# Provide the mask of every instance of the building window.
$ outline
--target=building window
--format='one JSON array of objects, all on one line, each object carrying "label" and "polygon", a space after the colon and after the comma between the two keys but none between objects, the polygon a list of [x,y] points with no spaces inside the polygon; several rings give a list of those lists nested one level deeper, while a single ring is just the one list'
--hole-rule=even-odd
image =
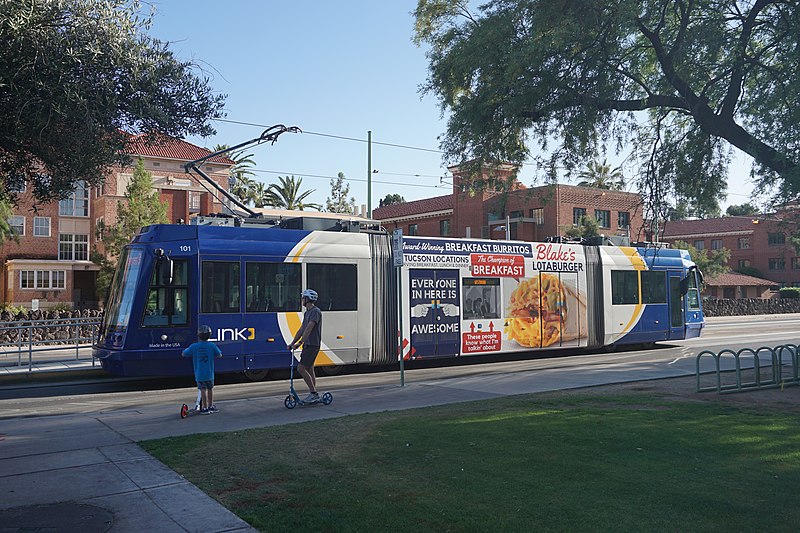
[{"label": "building window", "polygon": [[694,248],[699,251],[705,249],[705,241],[703,240],[695,240],[693,244]]},{"label": "building window", "polygon": [[514,210],[516,211],[511,211],[509,214],[509,219],[513,219],[522,218],[523,216],[523,212],[519,210]]},{"label": "building window", "polygon": [[51,237],[50,228],[50,217],[34,217],[33,224],[33,235],[39,237]]},{"label": "building window", "polygon": [[83,180],[77,182],[76,188],[71,195],[66,198],[59,201],[59,214],[63,216],[82,217],[88,217],[89,213],[89,190]]},{"label": "building window", "polygon": [[794,270],[800,269],[800,257],[793,257],[791,260],[791,268]]},{"label": "building window", "polygon": [[544,208],[533,208],[535,209],[530,209],[529,213],[535,224],[541,225],[544,224]]},{"label": "building window", "polygon": [[33,270],[28,270],[24,271],[20,271],[20,288],[25,289],[65,289],[66,272],[62,270],[61,271]]},{"label": "building window", "polygon": [[723,290],[723,298],[726,299],[734,299],[735,297],[735,288],[733,287],[724,287]]},{"label": "building window", "polygon": [[785,270],[785,258],[769,258],[769,270]]},{"label": "building window", "polygon": [[59,260],[88,260],[88,235],[74,234],[59,234]]},{"label": "building window", "polygon": [[586,208],[573,208],[573,225],[576,226],[580,225],[581,221],[586,215]]},{"label": "building window", "polygon": [[7,186],[10,192],[21,193],[25,193],[27,188],[25,181],[19,181],[13,180],[11,184]]},{"label": "building window", "polygon": [[749,249],[750,247],[750,241],[749,237],[741,237],[739,238],[738,239],[738,249]]},{"label": "building window", "polygon": [[8,222],[10,230],[13,234],[20,236],[25,236],[25,217],[18,215],[14,215],[9,218]]},{"label": "building window", "polygon": [[199,212],[201,204],[201,192],[195,191],[189,191],[189,208],[190,212]]},{"label": "building window", "polygon": [[721,239],[712,239],[711,244],[711,249],[714,250],[719,250],[723,247]]},{"label": "building window", "polygon": [[630,225],[630,214],[627,212],[619,212],[618,215],[618,227],[621,228],[628,228]]},{"label": "building window", "polygon": [[750,267],[751,264],[750,260],[744,259],[740,259],[738,262],[738,268],[740,269]]},{"label": "building window", "polygon": [[447,219],[445,220],[441,220],[440,223],[440,236],[449,236],[450,234],[450,221],[451,220]]},{"label": "building window", "polygon": [[610,220],[611,220],[610,214],[610,210],[595,210],[594,214],[600,228],[610,228],[611,226]]},{"label": "building window", "polygon": [[414,236],[418,235],[418,224],[409,224],[408,229],[408,235],[410,236]]},{"label": "building window", "polygon": [[785,244],[785,233],[768,233],[768,246],[779,246]]}]

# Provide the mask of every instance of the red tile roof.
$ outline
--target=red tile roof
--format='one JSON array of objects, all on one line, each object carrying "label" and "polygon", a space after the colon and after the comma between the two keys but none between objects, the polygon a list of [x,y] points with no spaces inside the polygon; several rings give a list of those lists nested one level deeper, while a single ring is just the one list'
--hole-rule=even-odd
[{"label": "red tile roof", "polygon": [[748,216],[725,216],[727,217],[712,218],[700,220],[687,220],[669,221],[665,223],[664,238],[669,239],[677,237],[747,231],[753,231],[753,222],[754,217]]},{"label": "red tile roof", "polygon": [[453,194],[419,200],[395,204],[378,208],[373,211],[373,218],[377,220],[383,220],[416,215],[420,215],[447,210],[453,208]]},{"label": "red tile roof", "polygon": [[[202,148],[182,140],[173,138],[168,136],[159,136],[155,142],[149,140],[143,135],[132,135],[127,146],[127,153],[134,155],[157,157],[187,161],[193,161],[199,159],[213,153],[206,148]],[[235,165],[235,161],[223,156],[215,156],[207,161],[231,165]]]},{"label": "red tile roof", "polygon": [[756,277],[735,273],[725,273],[713,278],[706,279],[706,284],[710,286],[772,286],[779,285],[779,283]]}]

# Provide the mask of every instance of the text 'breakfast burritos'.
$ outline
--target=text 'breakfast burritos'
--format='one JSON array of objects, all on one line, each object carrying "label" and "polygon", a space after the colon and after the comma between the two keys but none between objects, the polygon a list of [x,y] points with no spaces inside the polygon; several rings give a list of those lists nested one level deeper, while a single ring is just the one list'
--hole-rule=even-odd
[{"label": "text 'breakfast burritos'", "polygon": [[562,334],[562,329],[567,317],[566,293],[561,282],[555,275],[542,273],[539,277],[521,281],[517,288],[511,294],[509,305],[509,317],[506,322],[505,332],[510,340],[514,340],[522,346],[531,347],[548,346],[558,341]]}]

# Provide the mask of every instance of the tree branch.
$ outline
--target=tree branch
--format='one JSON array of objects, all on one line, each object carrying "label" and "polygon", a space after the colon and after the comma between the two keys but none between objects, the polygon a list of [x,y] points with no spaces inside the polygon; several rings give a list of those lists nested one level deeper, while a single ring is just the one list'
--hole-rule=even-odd
[{"label": "tree branch", "polygon": [[735,109],[741,95],[742,85],[745,71],[744,67],[746,62],[747,52],[747,46],[752,36],[758,15],[768,6],[776,2],[773,0],[757,0],[751,9],[743,24],[736,49],[736,58],[734,62],[726,95],[723,101],[720,113],[721,117],[733,117]]},{"label": "tree branch", "polygon": [[599,110],[630,111],[639,111],[654,108],[661,108],[665,107],[689,110],[686,102],[683,98],[667,95],[653,95],[642,99],[618,100],[597,98],[586,96],[576,96],[570,99],[563,99],[556,104],[529,111],[523,111],[520,116],[538,121],[546,117],[553,112],[575,107],[587,106]]}]

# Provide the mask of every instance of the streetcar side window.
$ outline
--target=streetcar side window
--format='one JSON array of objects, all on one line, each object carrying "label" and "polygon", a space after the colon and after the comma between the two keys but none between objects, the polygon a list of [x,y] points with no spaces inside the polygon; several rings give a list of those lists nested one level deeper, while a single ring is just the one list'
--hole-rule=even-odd
[{"label": "streetcar side window", "polygon": [[246,312],[279,312],[300,311],[301,306],[299,296],[302,290],[301,283],[301,267],[299,263],[282,263],[246,262],[246,284],[245,288]]},{"label": "streetcar side window", "polygon": [[641,271],[642,298],[642,303],[648,304],[663,303],[667,303],[666,272],[662,271]]},{"label": "streetcar side window", "polygon": [[357,310],[358,292],[358,283],[357,266],[353,264],[313,264],[307,264],[307,287],[316,291],[320,297],[317,304],[323,311],[348,311]]},{"label": "streetcar side window", "polygon": [[611,270],[611,277],[612,304],[616,305],[629,304],[639,304],[639,282],[638,271],[622,270]]},{"label": "streetcar side window", "polygon": [[696,276],[697,273],[696,270],[690,270],[688,274],[689,280],[689,289],[687,293],[688,308],[691,310],[700,310],[700,298],[699,294],[700,292],[699,287]]},{"label": "streetcar side window", "polygon": [[171,280],[170,279],[170,272],[163,268],[158,262],[154,263],[153,274],[151,278],[142,324],[143,327],[172,326],[182,326],[188,324],[188,264],[186,260],[177,259],[172,261]]},{"label": "streetcar side window", "polygon": [[202,265],[201,308],[201,313],[240,313],[240,262],[204,261]]}]

